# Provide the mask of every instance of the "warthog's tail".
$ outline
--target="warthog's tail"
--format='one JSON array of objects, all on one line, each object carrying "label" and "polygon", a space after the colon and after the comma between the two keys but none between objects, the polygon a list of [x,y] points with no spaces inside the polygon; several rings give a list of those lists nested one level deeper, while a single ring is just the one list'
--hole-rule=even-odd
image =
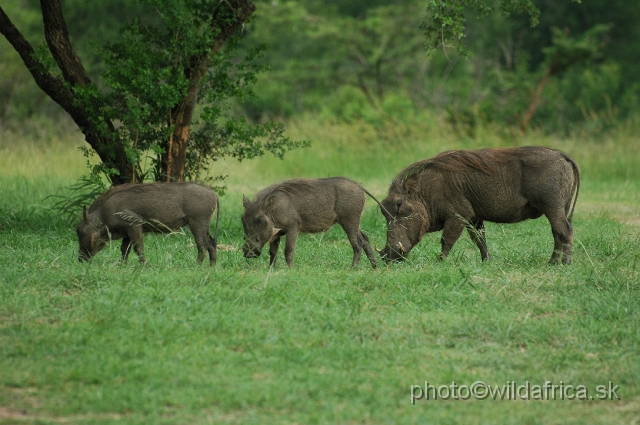
[{"label": "warthog's tail", "polygon": [[570,212],[567,218],[570,224],[572,222],[572,218],[574,213],[577,201],[580,188],[580,183],[581,175],[579,167],[577,163],[570,157],[562,152],[564,159],[568,161],[572,166],[574,173],[574,187],[573,185],[574,199],[573,204]]},{"label": "warthog's tail", "polygon": [[219,198],[220,197],[216,196],[216,220],[214,229],[213,242],[214,248],[217,248],[218,226],[219,224],[220,210],[220,205]]},{"label": "warthog's tail", "polygon": [[364,192],[374,200],[380,207],[383,210],[391,217],[394,217],[381,203],[376,197],[367,190],[364,188],[363,187]]}]

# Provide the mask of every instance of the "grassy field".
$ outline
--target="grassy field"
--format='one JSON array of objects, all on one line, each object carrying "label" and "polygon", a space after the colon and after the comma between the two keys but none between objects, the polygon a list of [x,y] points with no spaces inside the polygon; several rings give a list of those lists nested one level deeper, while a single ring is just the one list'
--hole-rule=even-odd
[{"label": "grassy field", "polygon": [[[223,197],[218,265],[212,268],[195,264],[196,250],[190,233],[146,237],[147,266],[119,262],[119,244],[113,243],[88,264],[78,264],[75,228],[50,207],[54,201],[46,196],[60,193],[85,171],[78,135],[33,141],[0,134],[0,192],[0,423],[263,424],[382,424],[440,423],[445,424],[638,424],[640,416],[640,147],[632,131],[622,131],[602,140],[557,139],[534,135],[508,139],[483,130],[474,139],[455,137],[427,120],[421,126],[320,123],[311,119],[289,124],[291,137],[312,141],[314,147],[292,153],[283,161],[268,157],[244,163],[223,162],[212,167],[212,174],[228,174],[228,191]],[[364,256],[359,268],[350,269],[352,251],[341,229],[299,237],[293,269],[287,269],[281,253],[277,267],[269,271],[267,255],[253,261],[242,258],[241,199],[280,179],[303,176],[343,175],[357,180],[382,199],[393,176],[404,166],[445,149],[542,144],[566,150],[582,166],[583,182],[574,220],[576,244],[572,266],[547,266],[553,243],[546,218],[510,225],[488,224],[488,244],[494,260],[486,265],[466,234],[445,262],[436,261],[440,234],[428,234],[406,262],[372,270]],[[469,386],[478,381],[497,386],[584,386],[588,400],[560,400],[559,387],[539,400],[443,400],[411,400],[426,383],[432,386]],[[368,202],[362,226],[377,246],[385,245],[384,222],[373,201]],[[616,389],[616,395],[599,400],[598,385]]]}]

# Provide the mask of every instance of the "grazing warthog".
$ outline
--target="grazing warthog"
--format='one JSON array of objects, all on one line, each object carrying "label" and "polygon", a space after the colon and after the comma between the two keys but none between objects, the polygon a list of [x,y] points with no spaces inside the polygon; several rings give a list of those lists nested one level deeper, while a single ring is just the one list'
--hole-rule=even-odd
[{"label": "grazing warthog", "polygon": [[[142,264],[146,261],[143,248],[143,232],[166,233],[187,226],[194,236],[198,251],[197,262],[202,263],[207,250],[211,265],[216,263],[217,232],[219,213],[219,200],[214,191],[204,186],[193,183],[142,183],[115,186],[98,197],[88,210],[83,206],[83,218],[76,228],[79,242],[79,261],[86,261],[103,249],[108,241],[122,239],[121,250],[123,260],[127,259],[132,246]],[[210,234],[209,227],[215,209],[218,210],[213,238]]]},{"label": "grazing warthog", "polygon": [[561,259],[566,265],[571,262],[573,239],[572,218],[579,191],[580,179],[579,167],[574,160],[562,152],[544,147],[520,147],[491,149],[446,151],[434,157],[417,162],[404,169],[392,182],[387,198],[382,201],[382,211],[388,222],[386,247],[380,253],[386,261],[404,259],[426,233],[442,230],[440,258],[444,260],[465,227],[480,251],[482,260],[490,260],[486,244],[484,222],[513,223],[545,215],[550,222],[554,241],[554,249],[549,263],[556,263]]},{"label": "grazing warthog", "polygon": [[245,258],[257,258],[265,244],[270,242],[270,266],[274,266],[281,236],[286,235],[285,256],[288,267],[292,266],[295,244],[299,233],[316,233],[326,231],[337,223],[343,228],[353,248],[353,267],[358,266],[363,248],[373,267],[376,267],[376,258],[368,238],[360,229],[360,221],[365,207],[365,193],[375,199],[369,192],[353,181],[340,177],[319,179],[295,179],[275,184],[259,192],[253,202],[243,196],[244,213],[242,217],[245,240],[243,251]]}]

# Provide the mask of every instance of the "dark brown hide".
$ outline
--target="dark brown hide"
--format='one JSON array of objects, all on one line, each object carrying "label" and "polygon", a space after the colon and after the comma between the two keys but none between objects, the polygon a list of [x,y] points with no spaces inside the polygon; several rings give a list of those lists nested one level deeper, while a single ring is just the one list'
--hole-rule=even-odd
[{"label": "dark brown hide", "polygon": [[127,259],[132,246],[138,255],[141,263],[145,262],[143,242],[143,232],[166,233],[187,226],[194,236],[198,251],[198,263],[202,262],[207,250],[211,266],[216,262],[217,233],[218,217],[216,221],[214,237],[211,237],[209,228],[214,210],[217,208],[219,218],[219,201],[214,191],[204,186],[193,183],[145,183],[120,185],[112,188],[98,197],[88,210],[83,207],[83,218],[76,228],[79,241],[79,261],[86,261],[102,249],[108,241],[122,239],[121,250],[123,260]]},{"label": "dark brown hide", "polygon": [[381,254],[385,260],[402,260],[426,233],[442,230],[440,258],[444,260],[465,227],[479,249],[483,260],[490,258],[486,243],[484,221],[500,223],[513,223],[546,215],[550,223],[554,240],[554,248],[550,263],[570,263],[573,243],[573,232],[571,220],[579,192],[580,171],[576,162],[567,155],[559,151],[544,147],[522,147],[514,148],[446,151],[434,157],[417,162],[402,170],[391,184],[387,198],[382,201],[383,213],[388,221],[387,244]]},{"label": "dark brown hide", "polygon": [[243,200],[245,211],[242,217],[245,239],[243,250],[245,258],[254,258],[259,256],[264,245],[269,242],[270,265],[274,266],[281,237],[286,235],[285,259],[289,267],[292,266],[295,244],[299,233],[316,233],[326,231],[337,223],[343,228],[353,248],[352,267],[357,267],[363,248],[373,267],[376,267],[376,259],[368,238],[360,229],[360,221],[365,207],[365,193],[370,194],[357,183],[342,177],[334,177],[322,179],[296,179],[275,184],[259,192],[251,203],[245,196]]}]

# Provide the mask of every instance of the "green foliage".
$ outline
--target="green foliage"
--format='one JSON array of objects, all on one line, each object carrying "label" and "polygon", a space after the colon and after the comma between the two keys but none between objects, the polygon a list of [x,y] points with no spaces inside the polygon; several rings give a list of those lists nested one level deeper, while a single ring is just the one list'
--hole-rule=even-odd
[{"label": "green foliage", "polygon": [[[328,110],[339,103],[334,96],[339,92],[355,93],[350,87],[360,91],[370,106],[379,110],[388,93],[404,89],[403,84],[408,80],[419,78],[423,68],[415,68],[416,62],[426,62],[423,45],[424,41],[418,29],[419,22],[417,18],[421,13],[421,6],[414,1],[387,6],[372,7],[365,10],[357,17],[315,13],[296,2],[289,1],[265,5],[250,28],[247,43],[258,39],[270,46],[265,62],[271,65],[272,70],[258,89],[260,99],[266,93],[270,101],[249,106],[256,115],[276,113],[287,116],[305,110]],[[271,90],[271,85],[284,86],[284,90]],[[335,110],[339,116],[343,112]]]},{"label": "green foliage", "polygon": [[[291,117],[306,111],[317,111],[327,118],[376,120],[382,125],[389,116],[383,106],[388,96],[405,96],[404,103],[413,105],[414,114],[426,108],[441,114],[464,135],[473,135],[481,123],[498,123],[507,127],[517,128],[530,102],[532,93],[548,66],[548,57],[555,49],[566,60],[569,46],[577,53],[582,48],[596,48],[597,53],[581,64],[573,62],[574,69],[553,77],[543,95],[532,125],[550,132],[565,133],[587,131],[594,136],[612,126],[592,126],[592,117],[597,116],[617,121],[629,119],[637,102],[636,83],[625,79],[626,71],[619,67],[619,85],[612,84],[613,68],[617,62],[610,59],[610,48],[618,46],[611,29],[610,37],[603,38],[607,25],[576,24],[568,17],[590,15],[589,9],[601,10],[602,4],[573,4],[569,1],[557,3],[557,10],[541,3],[541,21],[545,26],[531,27],[530,17],[538,15],[524,2],[431,2],[425,12],[425,3],[410,1],[390,6],[373,5],[343,14],[329,3],[316,2],[304,3],[288,1],[262,4],[257,13],[257,18],[248,28],[247,44],[259,41],[270,45],[263,62],[272,69],[256,88],[260,100],[244,104],[249,116],[256,120],[276,116]],[[425,55],[425,37],[417,31],[421,21],[429,23],[429,10],[440,5],[466,11],[468,5],[483,15],[482,19],[471,19],[463,12],[466,37],[463,44],[475,54],[470,58],[463,57],[457,49],[447,48],[434,51],[430,56]],[[587,68],[592,83],[601,82],[602,86],[576,91],[569,87],[578,87]],[[626,27],[626,19],[640,21],[633,14],[615,19]],[[551,27],[563,28],[553,43]],[[515,14],[506,21],[507,11]]]},{"label": "green foliage", "polygon": [[[83,108],[90,110],[93,104],[105,105],[94,116],[94,120],[101,121],[107,119],[118,124],[116,138],[107,126],[102,126],[105,136],[126,144],[129,161],[142,179],[160,180],[165,178],[161,156],[170,148],[170,141],[179,117],[173,116],[176,106],[183,102],[190,88],[190,73],[195,72],[193,60],[208,55],[219,33],[219,23],[211,22],[218,2],[170,1],[153,0],[146,2],[155,13],[145,15],[122,29],[122,41],[105,43],[102,52],[105,69],[102,75],[106,91],[99,90],[94,86],[81,92]],[[201,107],[191,123],[190,143],[184,177],[196,180],[202,178],[203,169],[218,159],[228,156],[241,160],[254,158],[269,151],[280,157],[288,150],[306,145],[284,137],[282,125],[274,123],[249,125],[244,118],[234,117],[233,104],[255,96],[251,88],[264,67],[255,63],[255,59],[263,54],[264,47],[259,45],[247,51],[242,59],[235,57],[240,37],[236,35],[225,43],[224,47],[212,57],[209,64],[210,70],[197,82],[201,87],[198,97]]]},{"label": "green foliage", "polygon": [[[45,97],[31,81],[31,77],[24,71],[24,67],[18,55],[4,38],[0,36],[0,125],[4,127],[19,127],[19,121],[31,116],[37,112],[43,113],[41,107]],[[25,1],[17,1],[2,5],[3,10],[15,20],[14,24],[23,30],[26,39],[32,39],[38,34],[38,23],[41,18],[38,12],[26,6]]]},{"label": "green foliage", "polygon": [[[609,115],[612,110],[610,93],[617,93],[620,89],[615,80],[620,80],[613,75],[617,70],[596,62],[601,56],[611,27],[607,25],[598,25],[575,37],[571,36],[567,30],[552,29],[554,36],[552,45],[543,49],[546,56],[536,73],[531,72],[522,64],[511,70],[496,68],[490,73],[487,86],[493,90],[479,100],[479,112],[484,120],[506,121],[515,124],[521,121],[528,103],[541,94],[543,101],[536,109],[534,122],[548,131],[563,132],[574,131],[581,126],[576,123],[584,122],[587,114],[592,114],[596,111],[605,111],[614,122],[619,118]],[[581,76],[590,75],[591,84],[585,86]],[[601,85],[595,87],[596,80]],[[554,91],[551,95],[547,91]]]},{"label": "green foliage", "polygon": [[[254,96],[251,87],[265,67],[254,62],[265,48],[259,45],[249,49],[240,57],[236,56],[241,36],[238,19],[244,20],[250,15],[237,16],[232,5],[215,1],[182,0],[177,2],[162,0],[141,0],[114,13],[119,16],[130,12],[126,20],[133,22],[122,27],[120,35],[114,36],[112,26],[102,35],[113,36],[99,51],[100,65],[93,54],[79,55],[90,58],[92,71],[100,70],[101,79],[95,84],[77,84],[69,79],[66,83],[73,91],[74,106],[64,106],[104,163],[91,165],[91,176],[102,175],[115,182],[187,178],[200,179],[202,170],[219,158],[230,156],[239,160],[251,158],[270,152],[281,158],[286,151],[308,144],[292,141],[285,136],[282,125],[277,123],[251,124],[238,116],[236,104]],[[40,42],[35,54],[47,77],[62,78],[46,44]],[[97,14],[117,7],[117,2],[109,5],[101,1],[82,9],[82,4],[70,0],[71,17],[77,20],[80,10]],[[96,35],[93,29],[80,24],[75,33]],[[189,152],[189,135],[193,136],[195,149]],[[3,31],[12,28],[8,18],[3,25]],[[85,40],[77,44],[86,48],[90,43]],[[103,22],[109,26],[114,23],[108,19]],[[71,50],[66,55],[76,55]]]},{"label": "green foliage", "polygon": [[508,17],[511,13],[527,13],[530,17],[531,26],[537,25],[539,19],[540,11],[531,0],[501,0],[497,2],[493,0],[428,0],[427,5],[428,19],[422,23],[422,28],[426,37],[428,51],[433,52],[440,46],[445,46],[449,44],[464,55],[468,55],[470,51],[464,47],[462,40],[465,36],[466,24],[466,12],[470,9],[477,14],[478,18],[484,18],[491,14],[497,9],[504,17]]},{"label": "green foliage", "polygon": [[[596,56],[552,77],[542,95],[531,125],[548,133],[603,135],[620,123],[634,121],[640,97],[637,58],[640,54],[640,8],[625,0],[594,0],[583,4],[575,1],[471,0],[434,1],[408,0],[391,4],[382,0],[257,1],[256,17],[245,25],[237,51],[229,48],[216,65],[229,72],[231,85],[238,83],[241,90],[221,94],[227,101],[225,107],[206,101],[197,111],[192,131],[194,151],[189,153],[192,175],[197,175],[206,154],[228,139],[227,116],[237,120],[241,114],[252,124],[314,112],[330,119],[378,121],[381,127],[397,110],[385,107],[388,96],[414,108],[410,115],[428,110],[458,127],[461,134],[473,135],[482,123],[516,129],[555,50],[559,59],[569,59],[563,42],[600,46]],[[141,162],[139,173],[160,174],[147,156],[157,157],[163,149],[152,147],[136,154],[133,145],[140,146],[140,134],[146,134],[148,146],[154,132],[164,137],[171,127],[163,105],[184,88],[178,81],[185,78],[171,68],[170,49],[183,49],[187,38],[197,33],[197,25],[178,10],[166,14],[166,19],[184,20],[184,39],[158,40],[156,48],[142,52],[134,39],[143,36],[142,26],[156,29],[144,37],[170,35],[170,25],[148,3],[96,0],[90,3],[68,0],[63,4],[72,40],[92,76],[99,76],[105,64],[91,47],[109,40],[114,47],[128,38],[124,49],[158,67],[138,74],[136,65],[123,61],[119,84],[136,81],[139,98],[120,96],[120,113],[132,124],[127,136],[132,159]],[[2,123],[20,128],[20,120],[40,113],[55,117],[57,112],[20,71],[19,61],[9,48],[0,48],[0,108]],[[36,2],[21,2],[4,7],[30,39],[38,36],[38,15]],[[213,126],[201,120],[200,114],[209,102],[221,120]],[[120,23],[131,19],[138,16],[141,29],[118,34]],[[601,25],[612,25],[605,39],[588,40]],[[155,86],[162,95],[157,105],[147,99]],[[146,115],[160,124],[148,128],[139,120]],[[249,77],[251,73],[260,80],[242,82],[241,74]],[[175,78],[175,84],[166,88],[162,78]],[[209,146],[202,145],[207,140],[218,140]],[[208,135],[195,136],[199,128]],[[106,86],[101,82],[97,84],[101,92]],[[471,51],[470,58],[460,54]]]},{"label": "green foliage", "polygon": [[100,194],[104,193],[107,189],[104,181],[98,173],[94,173],[83,176],[77,181],[71,185],[65,187],[65,195],[57,195],[56,193],[47,197],[58,200],[50,206],[58,212],[60,216],[64,217],[68,223],[72,223],[77,217],[77,212],[82,210],[83,206],[90,205]]},{"label": "green foliage", "polygon": [[621,88],[621,80],[620,69],[616,64],[608,63],[603,63],[594,66],[584,67],[579,67],[566,73],[562,78],[551,82],[545,90],[545,97],[555,101],[543,103],[536,114],[535,121],[549,131],[572,133],[580,133],[596,137],[615,129],[619,124],[623,116],[628,116],[630,111],[636,108],[639,91],[630,87],[628,96],[613,103],[610,93],[617,93]]},{"label": "green foliage", "polygon": [[570,37],[568,30],[563,31],[558,28],[552,28],[553,37],[551,46],[542,49],[546,56],[546,60],[544,64],[550,75],[557,75],[564,72],[576,64],[588,60],[592,60],[602,55],[599,53],[606,43],[605,38],[612,26],[601,24],[595,26],[579,36],[577,39]]}]

